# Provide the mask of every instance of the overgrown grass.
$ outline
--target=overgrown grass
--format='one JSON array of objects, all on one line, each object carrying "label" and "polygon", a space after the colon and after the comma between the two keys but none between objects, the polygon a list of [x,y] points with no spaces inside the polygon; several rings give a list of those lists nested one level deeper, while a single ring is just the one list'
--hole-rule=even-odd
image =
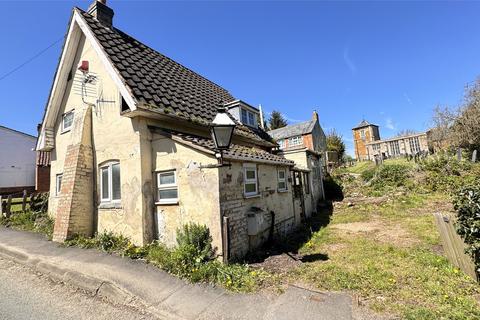
[{"label": "overgrown grass", "polygon": [[[87,238],[82,236],[78,236],[65,242],[65,246],[75,246],[86,249],[96,249],[134,259],[144,259],[148,262],[172,274],[180,277],[194,283],[208,283],[221,286],[229,290],[239,292],[250,292],[254,291],[264,283],[270,279],[271,275],[262,270],[255,270],[246,265],[240,264],[224,264],[214,258],[210,257],[210,253],[204,250],[199,250],[198,246],[190,244],[193,241],[200,238],[189,237],[186,244],[183,243],[177,247],[173,248],[169,248],[159,242],[155,242],[144,247],[135,246],[127,237],[110,232],[96,234],[93,238]],[[207,244],[203,249],[209,246]]]},{"label": "overgrown grass", "polygon": [[[360,202],[350,206],[343,204],[336,206],[329,225],[313,234],[312,238],[303,245],[299,252],[310,255],[315,254],[328,255],[328,261],[318,261],[306,263],[289,274],[291,282],[305,282],[324,290],[343,290],[353,292],[360,296],[361,301],[375,311],[398,315],[405,319],[480,319],[480,306],[478,300],[480,296],[480,288],[476,282],[454,267],[433,249],[439,245],[439,234],[432,214],[439,210],[451,210],[450,198],[443,193],[418,193],[416,188],[405,188],[401,186],[392,186],[391,190],[385,194],[382,201]],[[343,181],[345,189],[357,192],[360,186],[365,186],[361,176],[353,181]],[[344,227],[361,223],[366,226],[370,224],[381,230],[368,230],[349,231]],[[407,175],[405,183],[413,179],[413,175]],[[356,188],[349,188],[349,184],[353,184]],[[409,170],[417,170],[412,165]],[[385,238],[379,238],[379,234],[383,234]],[[363,172],[371,169],[364,167]]]},{"label": "overgrown grass", "polygon": [[16,212],[11,214],[11,217],[7,218],[0,214],[0,224],[4,226],[26,231],[31,231],[41,233],[46,235],[50,240],[53,233],[54,220],[45,212],[36,212],[28,210],[24,212]]}]

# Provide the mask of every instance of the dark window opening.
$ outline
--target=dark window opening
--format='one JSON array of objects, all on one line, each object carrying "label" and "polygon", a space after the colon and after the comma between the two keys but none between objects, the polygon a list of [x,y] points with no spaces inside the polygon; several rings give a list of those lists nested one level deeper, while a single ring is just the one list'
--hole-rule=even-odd
[{"label": "dark window opening", "polygon": [[131,111],[128,105],[123,97],[122,96],[121,107],[121,112],[124,112]]}]

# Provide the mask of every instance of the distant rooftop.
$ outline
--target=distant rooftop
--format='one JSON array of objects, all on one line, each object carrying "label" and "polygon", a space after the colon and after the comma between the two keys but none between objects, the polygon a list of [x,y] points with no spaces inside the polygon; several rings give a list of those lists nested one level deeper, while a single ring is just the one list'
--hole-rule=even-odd
[{"label": "distant rooftop", "polygon": [[351,129],[357,129],[369,126],[374,126],[378,127],[378,125],[372,124],[365,120],[363,120],[355,127]]},{"label": "distant rooftop", "polygon": [[276,140],[283,139],[295,136],[307,134],[311,133],[313,131],[316,121],[317,120],[310,120],[303,122],[299,123],[290,125],[280,128],[273,130],[267,132],[270,136]]}]

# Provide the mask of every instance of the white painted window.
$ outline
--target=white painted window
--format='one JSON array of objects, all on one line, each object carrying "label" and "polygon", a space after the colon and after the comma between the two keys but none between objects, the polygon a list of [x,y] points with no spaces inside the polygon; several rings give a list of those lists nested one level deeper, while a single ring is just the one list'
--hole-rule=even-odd
[{"label": "white painted window", "polygon": [[302,145],[303,141],[301,136],[293,136],[295,137],[291,137],[288,139],[288,143],[289,147],[297,146]]},{"label": "white painted window", "polygon": [[409,139],[409,142],[411,153],[415,154],[419,152],[420,152],[420,146],[419,139],[418,137],[414,137]]},{"label": "white painted window", "polygon": [[400,155],[400,150],[399,141],[397,140],[398,141],[393,141],[389,142],[391,153],[393,156]]},{"label": "white painted window", "polygon": [[244,192],[245,196],[254,196],[258,194],[258,185],[257,170],[256,165],[245,165],[244,168]]},{"label": "white painted window", "polygon": [[286,171],[285,169],[282,169],[278,170],[278,191],[286,191],[287,189],[286,175]]},{"label": "white painted window", "polygon": [[365,140],[366,136],[365,131],[363,128],[360,133],[361,133],[361,139]]},{"label": "white painted window", "polygon": [[243,108],[241,110],[241,120],[242,124],[248,125],[251,126],[255,126],[256,124],[255,117],[255,113],[252,112]]},{"label": "white painted window", "polygon": [[73,110],[63,114],[62,119],[62,126],[61,131],[64,132],[69,131],[71,128],[73,124],[74,116],[74,112]]},{"label": "white painted window", "polygon": [[171,171],[157,172],[157,186],[158,190],[157,195],[157,203],[164,204],[173,204],[178,203],[178,189],[176,171],[172,170]]},{"label": "white painted window", "polygon": [[283,139],[279,140],[278,141],[279,147],[280,149],[284,149],[285,147],[285,140]]},{"label": "white painted window", "polygon": [[121,192],[120,169],[120,162],[110,162],[100,167],[100,188],[101,202],[119,202],[121,199]]},{"label": "white painted window", "polygon": [[62,182],[63,174],[57,174],[56,177],[56,194],[57,196],[60,195],[61,190],[61,186]]}]

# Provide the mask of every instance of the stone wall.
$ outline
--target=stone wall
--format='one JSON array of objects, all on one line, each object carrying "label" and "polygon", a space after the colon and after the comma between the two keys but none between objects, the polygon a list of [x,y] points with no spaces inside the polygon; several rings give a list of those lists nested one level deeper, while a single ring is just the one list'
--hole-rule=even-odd
[{"label": "stone wall", "polygon": [[[278,191],[277,169],[282,168],[287,170],[287,178],[290,174],[288,168],[275,166],[270,164],[257,164],[258,184],[259,195],[247,198],[244,194],[244,172],[243,163],[237,162],[233,162],[231,168],[225,167],[220,169],[220,205],[222,216],[229,217],[229,237],[230,257],[234,259],[243,257],[248,251],[253,249],[267,239],[265,234],[270,226],[269,220],[271,211],[275,212],[275,234],[286,234],[291,231],[300,221],[299,214],[294,212],[292,191],[290,182],[287,182],[287,191]],[[255,236],[248,236],[248,226],[247,215],[254,213],[263,216],[264,223],[261,223],[261,231]]]}]

